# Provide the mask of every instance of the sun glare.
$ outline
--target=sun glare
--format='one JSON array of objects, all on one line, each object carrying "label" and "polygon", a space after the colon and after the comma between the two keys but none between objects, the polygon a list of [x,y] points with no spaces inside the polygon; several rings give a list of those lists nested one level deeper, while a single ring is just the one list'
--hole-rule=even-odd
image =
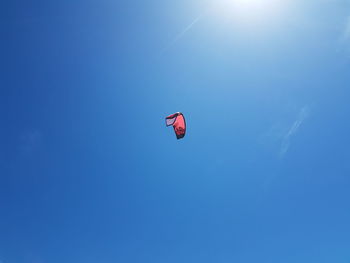
[{"label": "sun glare", "polygon": [[241,7],[245,8],[246,7],[255,8],[267,1],[259,0],[222,0],[222,4],[228,6]]},{"label": "sun glare", "polygon": [[225,18],[230,17],[236,20],[252,23],[265,21],[269,19],[280,11],[281,5],[281,0],[217,0],[214,5],[215,13],[220,17]]}]

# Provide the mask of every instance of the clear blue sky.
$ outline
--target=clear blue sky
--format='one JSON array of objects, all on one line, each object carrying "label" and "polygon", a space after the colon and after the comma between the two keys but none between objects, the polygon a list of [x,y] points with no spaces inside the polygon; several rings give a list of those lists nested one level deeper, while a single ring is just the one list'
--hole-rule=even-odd
[{"label": "clear blue sky", "polygon": [[[350,263],[350,102],[350,2],[345,0],[264,0],[226,0],[214,1],[184,0],[115,1],[107,0],[18,1],[14,0],[0,3],[1,58],[0,89],[0,263],[7,263],[233,263]],[[178,111],[185,113],[188,126],[186,138],[177,141],[171,128],[165,128],[164,117]]]}]

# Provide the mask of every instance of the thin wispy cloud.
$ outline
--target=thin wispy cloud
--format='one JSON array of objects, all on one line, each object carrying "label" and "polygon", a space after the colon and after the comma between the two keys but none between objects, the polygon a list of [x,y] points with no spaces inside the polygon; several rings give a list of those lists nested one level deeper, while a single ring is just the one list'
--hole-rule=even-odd
[{"label": "thin wispy cloud", "polygon": [[161,55],[165,52],[177,42],[189,31],[192,27],[200,21],[204,14],[201,14],[196,18],[187,26],[180,32],[176,35],[174,39],[164,48],[162,49],[160,53]]},{"label": "thin wispy cloud", "polygon": [[280,156],[283,157],[287,152],[290,146],[291,142],[291,138],[296,134],[300,127],[304,122],[309,115],[309,108],[306,106],[300,110],[300,111],[297,118],[287,132],[282,139],[282,141],[280,151]]},{"label": "thin wispy cloud", "polygon": [[[292,139],[295,136],[310,114],[310,106],[305,106],[300,108],[298,112],[295,121],[288,125],[288,124],[284,122],[276,123],[265,133],[260,137],[260,142],[263,143],[265,148],[272,148],[274,153],[278,152],[280,159],[284,157],[288,151],[291,145]],[[273,170],[268,173],[266,173],[265,177],[261,185],[262,189],[265,194],[269,192],[273,185],[280,175],[278,172]]]}]

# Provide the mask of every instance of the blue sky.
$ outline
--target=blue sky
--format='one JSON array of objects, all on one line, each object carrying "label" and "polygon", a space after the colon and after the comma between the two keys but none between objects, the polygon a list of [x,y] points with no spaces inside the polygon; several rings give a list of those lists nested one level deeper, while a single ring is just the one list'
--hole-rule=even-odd
[{"label": "blue sky", "polygon": [[[159,263],[186,262],[217,263],[350,263],[350,165],[349,161],[350,67],[350,2],[345,0],[277,0],[163,1],[92,1],[13,1],[1,2],[0,155],[0,263],[82,262],[87,263]],[[184,112],[188,126],[186,138],[177,141],[171,128],[165,128],[164,117],[178,111]]]}]

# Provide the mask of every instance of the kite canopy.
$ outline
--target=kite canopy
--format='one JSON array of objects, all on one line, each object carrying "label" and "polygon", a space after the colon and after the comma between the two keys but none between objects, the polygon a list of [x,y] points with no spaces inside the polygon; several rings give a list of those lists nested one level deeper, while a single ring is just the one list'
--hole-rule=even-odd
[{"label": "kite canopy", "polygon": [[184,137],[186,132],[186,124],[185,119],[182,113],[178,112],[177,113],[170,115],[166,117],[166,126],[173,126],[177,139],[180,139]]}]

